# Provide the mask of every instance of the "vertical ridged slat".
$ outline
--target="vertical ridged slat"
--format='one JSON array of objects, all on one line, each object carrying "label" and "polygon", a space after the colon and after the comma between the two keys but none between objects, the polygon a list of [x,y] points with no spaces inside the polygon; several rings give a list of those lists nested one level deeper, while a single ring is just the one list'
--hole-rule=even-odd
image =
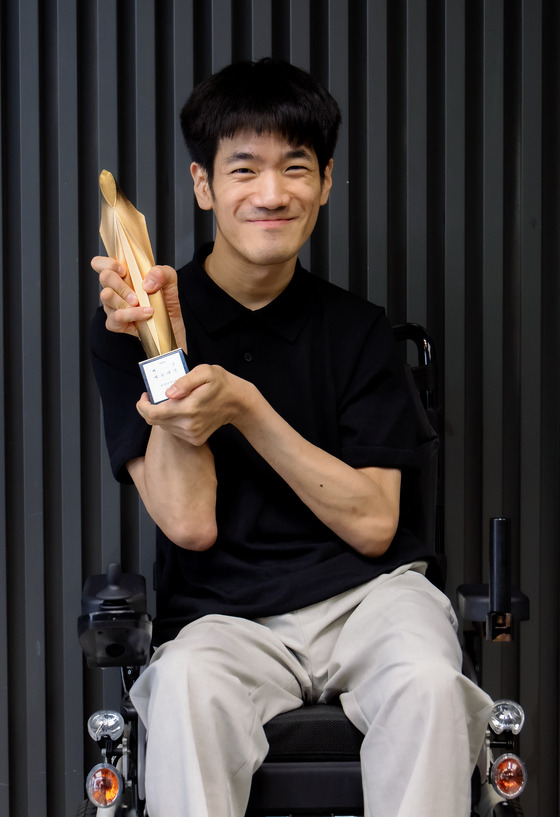
[{"label": "vertical ridged slat", "polygon": [[[89,259],[94,255],[105,252],[98,232],[100,215],[98,177],[101,170],[106,169],[114,173],[117,179],[122,179],[118,135],[123,109],[119,99],[120,82],[124,79],[119,75],[118,60],[124,46],[118,40],[118,6],[110,0],[96,0],[81,11],[85,15],[83,37],[88,47],[92,47],[90,62],[87,66],[88,89],[94,98],[84,100],[88,105],[88,136],[92,141],[87,157],[87,175],[83,180],[86,186],[87,202],[87,219],[82,237],[87,251],[82,259],[84,290],[90,310],[84,310],[83,339],[87,338],[87,329],[98,300],[99,286],[97,276],[89,266]],[[84,359],[89,417],[87,427],[91,429],[91,434],[83,434],[88,446],[93,443],[92,460],[96,467],[91,480],[84,464],[84,473],[88,475],[88,496],[97,507],[95,517],[88,516],[94,527],[94,536],[89,535],[90,529],[88,523],[82,554],[83,562],[90,567],[85,573],[98,573],[106,569],[108,563],[121,560],[121,489],[116,485],[109,467],[97,390],[92,382],[89,358]],[[90,712],[115,700],[121,680],[99,670],[85,673],[84,694]],[[86,752],[90,763],[98,754],[91,741],[86,738]],[[85,462],[90,463],[89,450]],[[86,68],[82,59],[81,68]]]},{"label": "vertical ridged slat", "polygon": [[305,70],[309,70],[310,64],[310,11],[309,4],[300,2],[300,0],[289,0],[289,20],[284,23],[288,25],[289,47],[289,53],[284,57],[296,65]]},{"label": "vertical ridged slat", "polygon": [[[8,682],[9,678],[7,657],[8,653],[8,639],[11,622],[8,612],[8,578],[7,573],[8,547],[8,526],[6,502],[7,489],[6,476],[7,451],[6,444],[6,408],[7,398],[5,361],[8,353],[4,332],[0,332],[0,461],[1,465],[0,470],[0,723],[7,724],[9,708]],[[8,817],[10,805],[10,748],[7,739],[0,742],[0,817]],[[0,245],[2,249],[0,253],[0,313],[3,317],[6,313],[6,302],[4,296],[4,282],[8,266],[5,229],[8,217],[6,201],[4,196],[0,196]],[[6,35],[6,10],[4,6],[0,10],[0,97],[6,100],[8,80],[5,68],[8,61]],[[8,153],[8,145],[5,136],[7,126],[4,105],[0,105],[0,157]],[[7,184],[6,169],[3,163],[0,167],[1,188],[5,191]]]},{"label": "vertical ridged slat", "polygon": [[212,72],[215,72],[227,65],[232,61],[232,15],[231,0],[212,0],[211,4],[212,26]]},{"label": "vertical ridged slat", "polygon": [[[555,610],[560,593],[559,547],[560,505],[558,501],[560,470],[560,380],[560,328],[558,318],[560,311],[560,232],[558,225],[560,218],[558,195],[560,187],[560,52],[557,45],[560,40],[560,9],[559,5],[543,2],[542,7],[542,145],[542,167],[546,169],[542,176],[542,204],[541,221],[536,230],[542,230],[541,325],[542,331],[541,376],[541,510],[542,516],[537,538],[534,531],[525,530],[521,546],[521,573],[531,570],[532,584],[538,583],[543,614]],[[559,736],[560,714],[558,705],[537,707],[529,660],[523,660],[521,675],[521,689],[531,697],[532,710],[541,711],[541,719],[549,717],[548,725],[543,723],[539,731],[538,755],[535,760],[538,771],[542,799],[537,808],[553,810],[557,807],[557,791],[546,783],[547,775],[556,773],[557,756],[548,746],[550,731]],[[540,701],[559,701],[560,683],[554,646],[560,643],[559,631],[560,616],[551,615],[538,638],[538,667],[541,678]],[[530,554],[538,545],[542,542],[539,569],[536,573]],[[532,642],[530,660],[535,661],[537,645]],[[533,734],[525,746],[528,750],[535,740]],[[531,12],[530,4],[525,4],[524,15]],[[530,536],[533,548],[524,544]],[[525,46],[527,55],[530,47],[527,39]],[[526,366],[532,362],[525,356]],[[530,283],[527,276],[525,286]]]},{"label": "vertical ridged slat", "polygon": [[518,695],[529,717],[521,746],[532,777],[523,798],[526,816],[558,812],[558,637],[559,625],[558,542],[560,474],[560,285],[557,278],[560,261],[560,11],[555,0],[262,0],[87,0],[5,0],[0,10],[2,288],[0,490],[0,721],[6,726],[0,754],[0,817],[74,817],[88,765],[97,762],[97,751],[83,735],[86,717],[98,706],[119,701],[119,679],[115,673],[84,672],[75,630],[82,580],[117,559],[151,579],[153,529],[132,487],[117,486],[108,467],[98,395],[89,363],[87,329],[99,299],[99,283],[88,262],[100,251],[98,171],[109,168],[146,216],[157,261],[181,266],[190,259],[195,244],[212,236],[212,219],[195,209],[187,154],[179,127],[179,112],[194,83],[233,60],[272,55],[288,58],[326,82],[342,107],[344,122],[336,155],[333,194],[302,259],[314,272],[386,306],[392,321],[409,319],[426,323],[436,341],[444,383],[445,527],[450,597],[459,582],[483,580],[487,573],[488,516],[505,514],[512,518],[514,580],[532,597],[532,618],[510,650],[489,645],[484,651],[484,684],[493,693]]},{"label": "vertical ridged slat", "polygon": [[[283,20],[284,27],[288,44],[287,53],[278,55],[303,69],[309,71],[311,58],[311,12],[309,3],[302,3],[297,0],[289,0],[284,9],[286,16]],[[305,268],[309,269],[311,265],[311,257],[310,242],[308,241],[300,252],[300,261]],[[279,36],[277,31],[274,36]]]},{"label": "vertical ridged slat", "polygon": [[465,373],[465,197],[466,176],[465,155],[465,7],[466,1],[447,0],[444,9],[444,52],[442,63],[444,67],[443,160],[443,207],[446,215],[443,230],[444,308],[445,326],[433,327],[440,330],[439,362],[443,376],[443,401],[446,419],[444,491],[445,501],[445,540],[453,542],[458,554],[449,563],[448,587],[456,587],[466,578],[480,575],[467,564],[468,552],[464,545],[465,527],[465,508],[462,488],[465,478],[465,402],[464,395]]},{"label": "vertical ridged slat", "polygon": [[65,100],[65,105],[54,106],[43,126],[45,137],[42,156],[49,156],[43,167],[43,203],[50,217],[50,223],[44,231],[43,271],[47,281],[43,298],[48,306],[44,335],[44,370],[46,374],[44,416],[47,426],[45,441],[46,556],[45,560],[47,692],[48,705],[46,726],[49,744],[59,746],[59,751],[47,754],[47,778],[65,782],[48,792],[52,813],[70,813],[83,789],[83,724],[81,700],[73,692],[82,686],[80,651],[75,642],[75,610],[79,609],[80,591],[75,578],[81,574],[81,462],[80,388],[81,374],[79,345],[68,340],[80,336],[79,224],[78,217],[77,55],[75,6],[66,0],[59,0],[44,5],[45,59],[42,72],[43,92],[47,99]]},{"label": "vertical ridged slat", "polygon": [[7,37],[10,72],[6,107],[9,125],[7,146],[11,160],[8,164],[6,195],[10,206],[7,213],[7,257],[10,274],[6,280],[7,311],[4,317],[4,329],[7,346],[6,381],[9,387],[6,399],[7,466],[6,471],[8,520],[7,541],[10,545],[7,565],[9,632],[8,642],[9,668],[9,712],[7,733],[12,758],[17,746],[17,764],[11,766],[10,814],[40,813],[46,800],[46,774],[44,570],[43,435],[43,380],[41,350],[44,314],[41,305],[43,291],[41,245],[41,189],[39,183],[41,168],[40,120],[39,10],[37,2],[28,2],[25,7],[12,6],[7,12]]},{"label": "vertical ridged slat", "polygon": [[[131,72],[131,83],[136,100],[134,130],[136,139],[135,166],[134,170],[137,208],[144,214],[153,250],[158,246],[157,219],[157,164],[156,47],[155,30],[157,7],[151,0],[139,0],[132,5],[136,35],[134,63],[127,67]],[[137,534],[127,542],[129,559],[123,561],[128,570],[138,570],[149,577],[153,561],[153,547],[155,527],[137,496],[137,491],[131,487],[129,501],[136,517]]]},{"label": "vertical ridged slat", "polygon": [[[504,251],[505,208],[504,185],[505,172],[504,137],[505,102],[504,85],[504,48],[505,32],[504,5],[500,3],[485,4],[482,16],[482,84],[483,97],[482,114],[481,260],[482,346],[481,398],[482,446],[481,459],[482,477],[478,486],[481,491],[481,518],[478,536],[483,546],[483,553],[487,554],[488,538],[488,521],[490,517],[504,515],[504,474],[503,469],[505,440],[503,424],[504,408],[504,385],[506,374],[504,370],[504,290],[505,286]],[[484,645],[485,683],[490,694],[497,697],[502,693],[500,666],[504,654]],[[488,555],[482,559],[485,574],[488,566]]]},{"label": "vertical ridged slat", "polygon": [[410,320],[426,325],[427,319],[427,132],[427,0],[408,0],[406,19],[406,127],[407,131],[406,182],[407,233],[406,243],[409,250],[406,261],[407,293],[406,314]]},{"label": "vertical ridged slat", "polygon": [[158,162],[158,231],[157,262],[181,267],[192,255],[194,244],[194,208],[192,186],[189,170],[190,159],[186,150],[180,128],[179,115],[185,100],[194,83],[194,49],[185,46],[194,41],[193,18],[193,3],[189,0],[179,3],[171,1],[162,9],[158,9],[156,21],[159,43],[156,64],[159,68],[156,102],[158,106],[157,127]]},{"label": "vertical ridged slat", "polygon": [[[483,574],[482,557],[482,512],[481,459],[482,437],[481,402],[482,337],[482,246],[483,126],[483,5],[465,2],[465,127],[464,131],[465,147],[465,241],[464,252],[465,272],[463,284],[464,307],[463,336],[456,335],[456,354],[461,356],[463,371],[463,383],[454,394],[462,419],[455,432],[464,436],[464,469],[455,486],[455,499],[462,503],[463,542],[466,554],[474,553],[478,565],[469,565],[469,575],[479,577]],[[446,456],[446,469],[454,466],[453,457]],[[453,326],[446,315],[446,330],[453,333]],[[451,371],[451,364],[446,364],[446,374]]]},{"label": "vertical ridged slat", "polygon": [[406,243],[407,225],[407,134],[406,125],[407,103],[406,26],[406,0],[387,3],[387,146],[386,162],[387,168],[387,292],[386,304],[389,317],[393,323],[404,322],[406,314],[406,281],[408,248]]},{"label": "vertical ridged slat", "polygon": [[[483,76],[482,167],[481,211],[482,221],[482,332],[483,346],[482,393],[482,414],[484,445],[482,466],[483,519],[499,515],[502,507],[502,470],[503,448],[502,426],[503,406],[503,312],[504,282],[503,257],[504,201],[503,197],[504,171],[503,145],[504,141],[504,93],[503,84],[504,62],[504,20],[503,3],[485,3],[483,17],[482,69]],[[480,534],[486,537],[488,531],[483,527]]]},{"label": "vertical ridged slat", "polygon": [[348,154],[348,288],[365,295],[368,267],[367,259],[368,191],[369,171],[367,159],[368,153],[368,123],[367,88],[368,78],[366,54],[367,30],[367,11],[365,2],[358,2],[348,7],[348,118],[347,129],[351,136],[352,149]]},{"label": "vertical ridged slat", "polygon": [[329,0],[326,5],[327,21],[326,46],[325,52],[326,68],[324,80],[330,92],[339,103],[342,114],[342,122],[336,152],[336,160],[333,187],[326,212],[328,227],[328,236],[325,248],[328,260],[328,278],[334,283],[345,288],[349,287],[350,278],[349,265],[349,220],[352,216],[350,209],[349,143],[348,68],[349,57],[348,42],[348,4],[342,0]]},{"label": "vertical ridged slat", "polygon": [[271,55],[273,50],[272,25],[272,4],[275,0],[252,0],[251,7],[252,20],[251,25],[252,59],[257,60]]},{"label": "vertical ridged slat", "polygon": [[[547,521],[543,516],[543,452],[553,442],[559,426],[547,429],[534,418],[541,418],[544,403],[551,399],[550,385],[542,380],[543,360],[555,350],[542,347],[543,276],[558,275],[558,270],[550,270],[542,266],[542,171],[547,172],[546,165],[542,165],[542,97],[539,90],[542,86],[542,66],[530,56],[542,50],[542,2],[523,1],[521,5],[520,145],[519,252],[519,286],[520,322],[519,331],[519,403],[520,425],[519,448],[519,472],[522,476],[520,491],[520,540],[522,544],[521,575],[531,597],[540,604],[539,615],[531,622],[525,635],[523,660],[521,664],[520,688],[528,710],[536,714],[523,739],[536,773],[535,813],[543,813],[558,808],[557,794],[547,785],[548,775],[557,773],[558,761],[547,750],[546,732],[551,727],[545,701],[557,700],[558,664],[551,654],[551,644],[558,644],[558,615],[549,626],[546,613],[557,600],[558,583],[553,570],[558,564],[558,530],[547,529]],[[537,683],[530,677],[529,666],[537,669]],[[556,384],[560,381],[556,369]]]},{"label": "vertical ridged slat", "polygon": [[[94,152],[91,158],[90,170],[95,175],[89,179],[92,210],[90,215],[96,219],[89,226],[95,230],[98,246],[98,252],[103,253],[104,249],[98,234],[99,220],[99,204],[98,177],[101,170],[106,169],[113,173],[124,184],[121,172],[118,137],[120,121],[123,114],[122,106],[119,102],[119,87],[123,80],[118,71],[118,57],[121,50],[117,35],[117,5],[109,0],[97,0],[95,16],[85,33],[86,38],[96,37],[95,70],[95,100],[94,120],[90,123],[95,139]],[[104,570],[108,562],[118,560],[120,556],[120,492],[113,479],[109,467],[105,449],[102,425],[96,431],[99,435],[96,441],[98,447],[101,467],[99,488],[101,535],[101,550],[96,553],[95,571]],[[89,280],[91,286],[98,290],[95,273],[90,269],[85,269],[84,274]]]},{"label": "vertical ridged slat", "polygon": [[366,124],[366,150],[363,157],[356,157],[359,167],[366,158],[367,179],[366,204],[367,221],[366,228],[367,287],[363,293],[375,303],[386,305],[388,301],[387,273],[388,265],[388,182],[387,159],[388,122],[387,31],[387,0],[373,0],[366,4],[366,51],[367,81],[363,103],[367,111]]},{"label": "vertical ridged slat", "polygon": [[[8,641],[10,623],[7,601],[7,546],[8,532],[6,498],[7,494],[6,471],[7,460],[6,439],[6,409],[7,391],[5,387],[5,359],[7,355],[7,346],[4,332],[0,332],[0,723],[8,724],[9,705]],[[0,279],[0,315],[5,316],[7,308],[7,302],[4,295],[6,288],[5,280],[9,267],[6,250],[7,205],[4,196],[0,196]],[[10,781],[10,754],[8,741],[3,739],[0,743],[0,789],[3,793],[0,799],[0,817],[9,817]],[[8,60],[6,38],[6,10],[3,5],[0,9],[0,98],[7,99],[8,78],[5,68]],[[6,155],[8,150],[5,134],[7,130],[7,122],[3,104],[0,108],[0,156]],[[0,181],[2,191],[7,189],[7,172],[3,163],[0,167]]]}]

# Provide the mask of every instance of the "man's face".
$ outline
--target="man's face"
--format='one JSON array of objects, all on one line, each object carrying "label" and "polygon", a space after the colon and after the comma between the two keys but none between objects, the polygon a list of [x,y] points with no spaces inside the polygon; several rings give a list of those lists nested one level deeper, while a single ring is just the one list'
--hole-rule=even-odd
[{"label": "man's face", "polygon": [[262,267],[285,263],[294,259],[314,228],[320,207],[327,202],[332,183],[332,159],[327,167],[322,180],[315,151],[310,147],[292,145],[279,135],[267,133],[259,135],[252,132],[241,132],[232,138],[221,140],[215,159],[213,180],[211,187],[204,170],[194,163],[191,167],[197,199],[202,209],[213,209],[217,227],[214,252],[224,253],[223,258]]}]

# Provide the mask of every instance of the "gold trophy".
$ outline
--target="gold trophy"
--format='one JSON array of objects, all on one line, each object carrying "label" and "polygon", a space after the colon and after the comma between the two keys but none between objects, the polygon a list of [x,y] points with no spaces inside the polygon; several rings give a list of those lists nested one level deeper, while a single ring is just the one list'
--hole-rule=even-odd
[{"label": "gold trophy", "polygon": [[155,263],[145,219],[120,190],[112,174],[104,169],[99,176],[99,184],[102,196],[100,234],[109,257],[116,258],[127,271],[125,282],[136,292],[140,306],[154,308],[153,318],[138,324],[137,328],[140,339],[148,360],[139,363],[153,404],[165,400],[165,390],[177,379],[188,370],[182,350],[178,349],[161,291],[148,295],[142,287],[143,280]]}]

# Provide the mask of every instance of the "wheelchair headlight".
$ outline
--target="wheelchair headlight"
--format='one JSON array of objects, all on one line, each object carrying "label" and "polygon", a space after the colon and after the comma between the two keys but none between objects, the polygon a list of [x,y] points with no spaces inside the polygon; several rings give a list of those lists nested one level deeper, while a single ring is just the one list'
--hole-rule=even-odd
[{"label": "wheelchair headlight", "polygon": [[107,808],[117,804],[120,800],[123,788],[123,783],[122,778],[118,770],[111,764],[106,763],[95,766],[90,772],[87,778],[86,785],[86,791],[90,802],[99,808]]},{"label": "wheelchair headlight", "polygon": [[88,731],[90,736],[93,740],[98,741],[103,737],[107,737],[114,741],[118,740],[124,732],[124,718],[117,712],[109,710],[101,710],[94,713],[88,720]]},{"label": "wheelchair headlight", "polygon": [[490,774],[490,778],[493,788],[498,794],[506,799],[513,799],[519,796],[525,787],[527,776],[525,767],[522,761],[515,754],[507,753],[500,756],[494,761]]},{"label": "wheelchair headlight", "polygon": [[525,716],[523,709],[519,704],[511,700],[503,700],[495,701],[490,718],[489,724],[494,733],[498,735],[506,731],[510,731],[514,735],[518,735],[523,727]]}]

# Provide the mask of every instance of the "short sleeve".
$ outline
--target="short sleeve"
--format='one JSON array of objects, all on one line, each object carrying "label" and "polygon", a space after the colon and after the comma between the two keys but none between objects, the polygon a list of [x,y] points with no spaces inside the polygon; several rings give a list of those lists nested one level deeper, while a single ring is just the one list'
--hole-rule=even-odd
[{"label": "short sleeve", "polygon": [[102,401],[106,441],[112,470],[116,479],[122,482],[131,482],[125,465],[131,460],[144,455],[150,435],[150,428],[136,410],[136,404],[145,389],[138,362],[145,357],[141,344],[137,339],[128,335],[112,333],[105,328],[105,313],[99,307],[92,322],[90,332],[90,346],[92,366]]},{"label": "short sleeve", "polygon": [[410,391],[391,327],[384,312],[380,310],[366,337],[341,401],[339,424],[341,439],[341,457],[349,464],[356,468],[373,466],[404,469],[417,467],[415,414]]}]

